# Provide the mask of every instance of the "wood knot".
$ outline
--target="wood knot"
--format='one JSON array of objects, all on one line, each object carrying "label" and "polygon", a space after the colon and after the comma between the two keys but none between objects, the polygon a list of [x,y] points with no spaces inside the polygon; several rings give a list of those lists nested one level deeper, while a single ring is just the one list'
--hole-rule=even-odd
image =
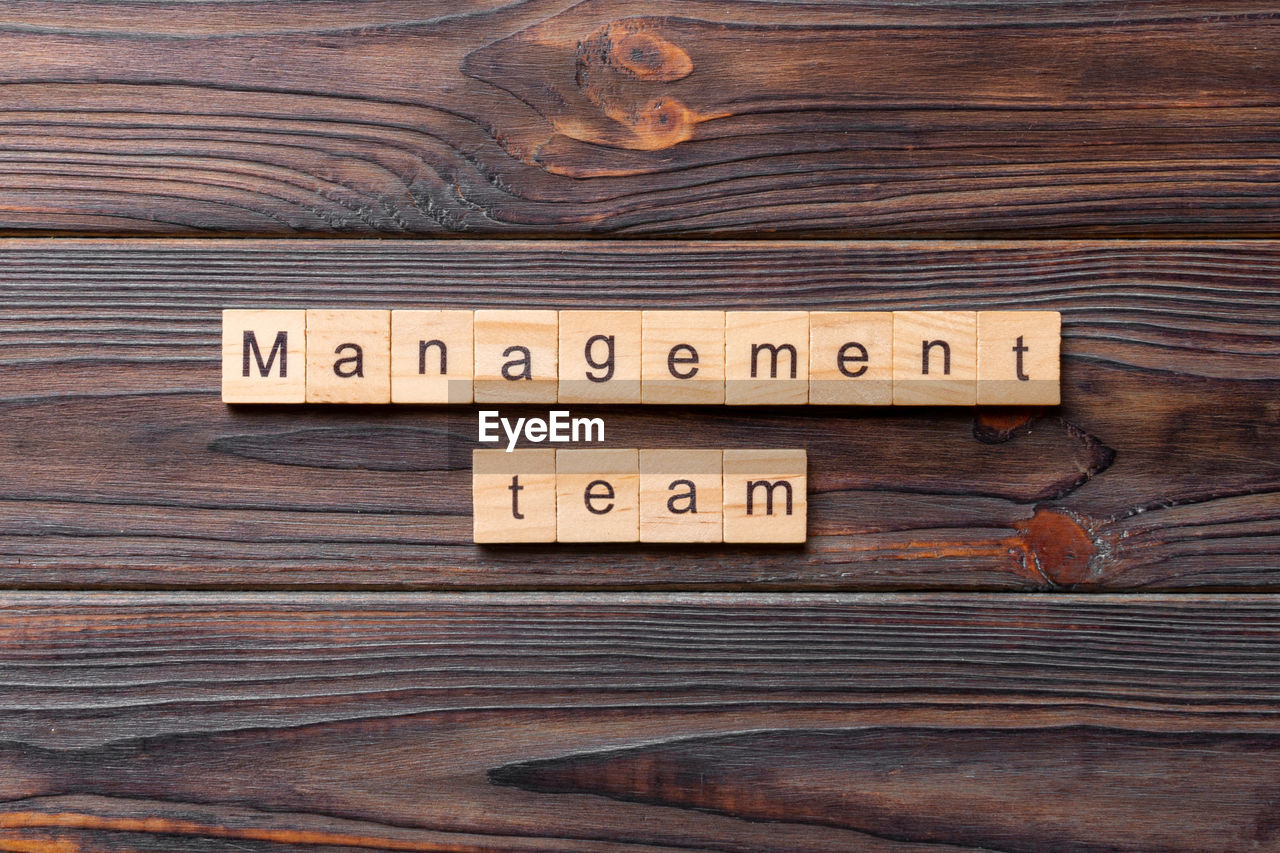
[{"label": "wood knot", "polygon": [[623,112],[611,111],[610,116],[627,126],[634,133],[635,141],[632,147],[647,150],[655,150],[665,148],[687,140],[691,137],[698,122],[698,117],[680,102],[672,98],[648,102]]},{"label": "wood knot", "polygon": [[608,59],[618,69],[638,79],[666,82],[682,79],[693,71],[693,63],[688,54],[677,45],[653,33],[642,30],[632,30],[623,33],[619,38],[611,39]]},{"label": "wood knot", "polygon": [[1043,414],[1043,408],[1014,407],[980,408],[974,419],[973,434],[975,439],[985,444],[1001,444],[1030,431],[1033,421]]},{"label": "wood knot", "polygon": [[1094,559],[1099,552],[1094,538],[1082,519],[1064,510],[1056,510],[1042,507],[1036,510],[1032,518],[1013,523],[1018,533],[1016,539],[1023,552],[1038,574],[1055,586],[1073,586],[1089,583],[1092,579],[1091,572]]}]

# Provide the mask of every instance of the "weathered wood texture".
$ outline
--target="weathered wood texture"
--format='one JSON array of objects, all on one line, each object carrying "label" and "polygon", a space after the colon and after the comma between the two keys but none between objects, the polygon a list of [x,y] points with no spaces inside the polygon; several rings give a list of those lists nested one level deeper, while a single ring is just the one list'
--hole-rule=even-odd
[{"label": "weathered wood texture", "polygon": [[[639,243],[482,243],[9,241],[0,245],[0,584],[16,586],[767,588],[851,589],[1280,588],[1280,243]],[[477,425],[475,407],[228,407],[219,402],[219,310],[225,306],[339,307],[648,306],[838,309],[1046,308],[1064,314],[1063,407],[1042,411],[951,411],[936,409],[767,409],[600,407],[612,447],[807,447],[810,460],[810,540],[804,548],[570,545],[484,549],[471,544],[469,459]],[[509,415],[547,410],[503,408]]]},{"label": "weathered wood texture", "polygon": [[1273,597],[583,595],[35,594],[0,596],[0,849],[18,851],[241,850],[574,851],[1161,851],[1167,853],[1280,849],[1275,793],[1280,777],[1280,615]]},{"label": "weathered wood texture", "polygon": [[1050,0],[1046,2],[838,3],[600,0],[501,3],[496,0],[409,0],[162,3],[12,0],[0,3],[0,228],[68,232],[312,234],[814,232],[854,234],[1274,234],[1280,231],[1280,169],[1275,128],[1280,121],[1280,3],[1255,0]]}]

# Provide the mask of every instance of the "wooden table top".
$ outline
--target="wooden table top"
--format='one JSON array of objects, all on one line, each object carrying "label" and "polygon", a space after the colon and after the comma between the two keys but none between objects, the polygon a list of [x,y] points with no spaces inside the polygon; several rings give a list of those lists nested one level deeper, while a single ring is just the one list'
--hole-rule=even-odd
[{"label": "wooden table top", "polygon": [[[24,0],[0,3],[0,615],[0,852],[299,851],[932,851],[1280,851],[1280,158],[1280,2],[1115,2],[578,2]],[[1039,309],[1062,312],[1062,406],[1039,408],[582,406],[606,422],[606,447],[805,447],[809,460],[809,541],[799,546],[574,544],[488,547],[472,544],[470,492],[478,406],[225,406],[218,397],[222,308]],[[547,406],[502,406],[504,414],[545,415]]]}]

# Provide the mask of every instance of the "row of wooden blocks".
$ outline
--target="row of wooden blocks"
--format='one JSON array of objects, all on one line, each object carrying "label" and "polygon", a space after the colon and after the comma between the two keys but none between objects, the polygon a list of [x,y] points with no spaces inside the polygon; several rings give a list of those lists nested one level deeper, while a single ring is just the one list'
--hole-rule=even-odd
[{"label": "row of wooden blocks", "polygon": [[567,542],[738,543],[800,543],[805,541],[807,506],[807,455],[805,450],[598,449],[534,450],[473,450],[473,507],[474,541],[481,544]]},{"label": "row of wooden blocks", "polygon": [[895,312],[664,310],[296,310],[226,310],[223,314],[223,401],[230,403],[498,403],[812,405],[1056,405],[1059,401],[1060,314],[1049,311],[901,311]]}]

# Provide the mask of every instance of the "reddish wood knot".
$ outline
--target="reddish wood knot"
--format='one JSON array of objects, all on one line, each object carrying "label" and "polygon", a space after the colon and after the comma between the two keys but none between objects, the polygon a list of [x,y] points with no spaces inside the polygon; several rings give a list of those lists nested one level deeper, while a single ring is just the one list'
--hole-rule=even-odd
[{"label": "reddish wood knot", "polygon": [[610,39],[608,58],[616,68],[638,79],[665,82],[679,80],[689,75],[693,69],[692,60],[682,48],[664,38],[648,31],[625,28],[621,35]]},{"label": "reddish wood knot", "polygon": [[1015,522],[1014,526],[1018,533],[1015,539],[1029,561],[1033,561],[1035,570],[1054,586],[1072,586],[1086,584],[1094,580],[1091,570],[1094,559],[1098,554],[1097,544],[1083,519],[1064,510],[1057,510],[1041,507],[1028,519]]}]

